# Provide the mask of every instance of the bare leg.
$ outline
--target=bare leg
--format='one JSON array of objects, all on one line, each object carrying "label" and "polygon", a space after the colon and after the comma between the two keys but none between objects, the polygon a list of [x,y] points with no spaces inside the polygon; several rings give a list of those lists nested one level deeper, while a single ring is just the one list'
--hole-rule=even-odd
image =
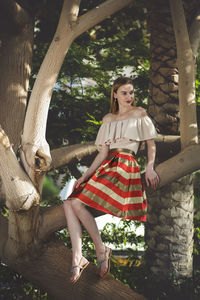
[{"label": "bare leg", "polygon": [[[102,241],[97,225],[95,220],[89,211],[86,209],[84,204],[78,200],[77,199],[73,199],[72,201],[71,199],[71,205],[78,219],[79,219],[86,229],[91,237],[94,243],[96,251],[98,261],[100,261],[104,259],[105,251],[105,247]],[[107,271],[108,267],[108,262],[106,259],[101,265],[101,270],[100,275],[103,275]]]},{"label": "bare leg", "polygon": [[[71,200],[66,200],[63,205],[65,214],[67,220],[68,228],[71,240],[72,246],[72,266],[79,265],[81,257],[82,257],[82,229],[79,220],[75,214],[71,204]],[[79,274],[80,270],[79,268],[74,268],[72,271],[72,275],[70,279],[71,282],[73,282]],[[83,265],[88,261],[84,258],[82,261]]]}]

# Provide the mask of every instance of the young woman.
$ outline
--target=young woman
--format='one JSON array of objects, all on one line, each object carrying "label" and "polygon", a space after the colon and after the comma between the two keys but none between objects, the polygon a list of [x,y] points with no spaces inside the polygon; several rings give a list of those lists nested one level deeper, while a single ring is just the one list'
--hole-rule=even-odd
[{"label": "young woman", "polygon": [[104,278],[109,271],[110,267],[110,263],[111,249],[104,245],[98,230],[95,220],[86,207],[86,205],[115,216],[126,219],[138,220],[145,221],[147,212],[147,201],[145,191],[141,179],[140,169],[138,164],[134,157],[138,150],[140,141],[146,141],[148,149],[148,161],[146,167],[146,173],[145,177],[147,186],[151,185],[153,189],[157,187],[159,180],[157,173],[154,170],[154,164],[156,149],[154,139],[157,135],[154,125],[144,109],[140,107],[136,107],[134,101],[134,91],[132,78],[124,77],[120,77],[114,81],[111,93],[111,112],[104,116],[103,121],[98,133],[95,144],[99,147],[99,152],[88,170],[75,183],[73,192],[64,203],[64,209],[67,221],[70,236],[72,244],[72,266],[71,270],[72,274],[70,281],[74,283],[78,280],[82,272],[89,263],[87,259],[82,256],[82,237],[81,222],[90,235],[95,245],[97,260],[100,267],[100,278]]}]

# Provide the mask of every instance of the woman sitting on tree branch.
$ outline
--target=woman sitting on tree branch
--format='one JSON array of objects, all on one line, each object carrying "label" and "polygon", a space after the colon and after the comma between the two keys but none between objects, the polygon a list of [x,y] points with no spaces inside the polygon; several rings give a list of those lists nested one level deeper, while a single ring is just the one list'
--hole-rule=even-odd
[{"label": "woman sitting on tree branch", "polygon": [[148,148],[148,161],[146,167],[146,173],[145,177],[147,186],[151,185],[152,188],[156,188],[159,182],[158,176],[154,169],[154,165],[156,149],[154,139],[157,135],[154,125],[144,109],[140,107],[136,107],[134,101],[134,91],[132,79],[127,77],[120,77],[114,81],[111,93],[111,112],[104,116],[103,121],[98,133],[95,144],[101,149],[88,170],[75,182],[73,192],[64,203],[64,209],[67,221],[70,236],[72,244],[72,274],[70,282],[75,283],[89,263],[87,259],[82,256],[82,235],[81,222],[90,235],[94,243],[99,267],[100,267],[100,278],[104,278],[109,271],[110,265],[111,249],[103,244],[96,222],[90,212],[86,209],[86,205],[109,214],[125,219],[146,221],[147,207],[147,201],[145,191],[141,179],[140,168],[135,158],[135,154],[137,153],[140,141],[146,141]]}]

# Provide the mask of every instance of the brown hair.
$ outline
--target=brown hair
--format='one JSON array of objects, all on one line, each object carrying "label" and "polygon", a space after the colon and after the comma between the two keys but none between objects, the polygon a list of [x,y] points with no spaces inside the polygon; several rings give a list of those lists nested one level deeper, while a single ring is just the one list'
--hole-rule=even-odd
[{"label": "brown hair", "polygon": [[[133,84],[133,80],[131,78],[122,76],[122,77],[117,78],[114,82],[111,90],[111,100],[110,104],[111,108],[111,113],[116,114],[118,112],[119,108],[118,101],[115,101],[114,98],[114,92],[116,93],[120,86],[127,84],[130,84],[134,86]],[[133,100],[132,105],[133,106],[135,106],[135,102]]]}]

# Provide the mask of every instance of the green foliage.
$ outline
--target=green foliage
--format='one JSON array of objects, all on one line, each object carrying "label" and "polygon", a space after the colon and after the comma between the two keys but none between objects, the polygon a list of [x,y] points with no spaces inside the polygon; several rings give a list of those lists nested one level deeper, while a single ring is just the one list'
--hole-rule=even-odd
[{"label": "green foliage", "polygon": [[60,191],[54,183],[52,178],[49,176],[45,176],[43,185],[42,198],[46,200],[50,200],[55,197],[58,197]]},{"label": "green foliage", "polygon": [[[140,226],[142,226],[142,222],[135,222],[128,220],[120,220],[119,224],[117,225],[113,223],[106,223],[101,231],[101,235],[103,240],[105,244],[115,246],[113,247],[121,249],[122,245],[127,246],[127,243],[129,247],[127,252],[130,252],[129,261],[130,259],[130,265],[133,265],[133,261],[138,262],[139,248],[144,247],[144,236],[133,233],[133,224],[136,230]],[[96,263],[95,248],[90,236],[87,232],[83,226],[83,252],[86,257],[95,263]],[[64,229],[59,232],[55,234],[64,242],[67,247],[71,248],[71,243],[68,231]],[[117,262],[114,258],[112,266],[114,271],[113,270],[112,274],[118,273],[119,265],[115,263]]]},{"label": "green foliage", "polygon": [[135,222],[128,220],[124,220],[122,218],[117,226],[115,223],[107,223],[104,227],[101,234],[104,241],[113,245],[116,249],[122,247],[122,245],[127,246],[127,242],[130,245],[137,247],[144,247],[144,237],[140,235],[135,235],[137,234],[132,231],[133,223],[135,227],[136,228],[140,226],[141,226],[141,222]]},{"label": "green foliage", "polygon": [[12,270],[0,261],[0,299],[3,300],[52,300],[54,299],[49,296],[48,296],[46,291],[43,291],[26,280],[20,275]]}]

